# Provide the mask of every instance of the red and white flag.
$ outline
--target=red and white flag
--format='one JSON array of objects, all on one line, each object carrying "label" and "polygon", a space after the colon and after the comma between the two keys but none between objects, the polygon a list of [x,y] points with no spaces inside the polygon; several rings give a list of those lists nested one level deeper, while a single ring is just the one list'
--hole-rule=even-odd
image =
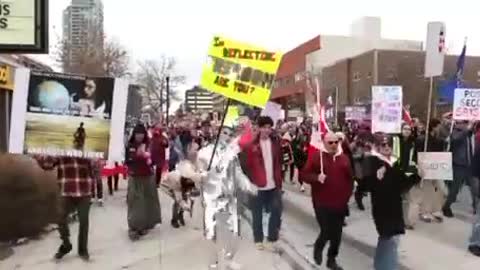
[{"label": "red and white flag", "polygon": [[315,80],[316,88],[317,100],[317,104],[315,105],[312,120],[312,132],[310,141],[310,145],[308,153],[309,155],[313,151],[321,149],[323,136],[324,137],[330,130],[326,121],[325,109],[320,103],[320,88],[319,84],[318,79]]}]

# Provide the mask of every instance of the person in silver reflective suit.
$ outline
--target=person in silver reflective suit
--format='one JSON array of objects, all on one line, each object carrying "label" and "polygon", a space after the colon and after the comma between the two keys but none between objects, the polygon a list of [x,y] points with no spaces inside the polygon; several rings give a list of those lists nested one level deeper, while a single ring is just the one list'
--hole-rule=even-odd
[{"label": "person in silver reflective suit", "polygon": [[[236,252],[238,239],[240,235],[240,219],[239,212],[242,206],[238,199],[240,192],[255,194],[257,189],[242,172],[239,161],[238,156],[240,149],[238,145],[238,138],[233,139],[233,133],[230,128],[224,127],[221,132],[218,144],[211,167],[207,177],[202,186],[202,196],[205,209],[204,216],[204,222],[205,236],[216,245],[211,249],[216,251],[209,269],[238,269],[240,266],[232,260]],[[205,170],[208,170],[208,166],[215,144],[211,144],[200,150],[199,155],[199,160]]]}]

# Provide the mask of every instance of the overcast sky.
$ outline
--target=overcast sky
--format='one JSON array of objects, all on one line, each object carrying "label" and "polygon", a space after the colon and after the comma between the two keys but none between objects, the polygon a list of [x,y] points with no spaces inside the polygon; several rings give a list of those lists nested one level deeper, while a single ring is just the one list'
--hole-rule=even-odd
[{"label": "overcast sky", "polygon": [[[406,39],[424,41],[426,36],[426,25],[428,21],[438,20],[446,22],[447,30],[447,46],[452,53],[460,53],[464,38],[468,36],[468,54],[480,55],[480,31],[477,20],[480,9],[480,2],[475,0],[438,1],[408,0],[397,1],[377,0],[337,0],[333,1],[305,0],[286,1],[282,0],[138,0],[104,0],[105,14],[105,28],[107,35],[115,37],[127,47],[134,59],[157,58],[163,54],[177,58],[179,71],[187,76],[187,87],[198,83],[202,66],[211,37],[217,33],[250,43],[257,44],[269,49],[286,51],[319,34],[348,35],[351,22],[361,16],[379,16],[382,20],[382,34],[384,38]],[[62,12],[71,0],[50,0],[50,21],[52,29],[52,39],[61,34]]]}]

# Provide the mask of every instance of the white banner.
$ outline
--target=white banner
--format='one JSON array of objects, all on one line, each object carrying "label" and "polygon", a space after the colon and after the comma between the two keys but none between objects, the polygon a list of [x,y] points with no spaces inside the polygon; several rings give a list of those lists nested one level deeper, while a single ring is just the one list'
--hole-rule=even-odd
[{"label": "white banner", "polygon": [[382,132],[390,134],[401,133],[402,113],[402,102],[403,98],[402,91],[402,86],[372,86],[372,132]]},{"label": "white banner", "polygon": [[423,171],[425,180],[446,180],[451,181],[453,180],[452,157],[452,152],[418,152],[418,161],[419,169]]},{"label": "white banner", "polygon": [[471,89],[459,88],[455,89],[453,109],[453,120],[480,120],[480,89]]},{"label": "white banner", "polygon": [[443,72],[445,52],[445,46],[446,28],[444,22],[430,22],[428,24],[426,46],[425,69],[425,77],[441,76]]}]

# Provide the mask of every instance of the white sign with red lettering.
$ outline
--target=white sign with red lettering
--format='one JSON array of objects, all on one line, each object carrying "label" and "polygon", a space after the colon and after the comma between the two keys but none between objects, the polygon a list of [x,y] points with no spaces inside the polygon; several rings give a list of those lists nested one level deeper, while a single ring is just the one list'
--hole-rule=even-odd
[{"label": "white sign with red lettering", "polygon": [[480,89],[455,88],[453,111],[453,120],[480,120]]}]

